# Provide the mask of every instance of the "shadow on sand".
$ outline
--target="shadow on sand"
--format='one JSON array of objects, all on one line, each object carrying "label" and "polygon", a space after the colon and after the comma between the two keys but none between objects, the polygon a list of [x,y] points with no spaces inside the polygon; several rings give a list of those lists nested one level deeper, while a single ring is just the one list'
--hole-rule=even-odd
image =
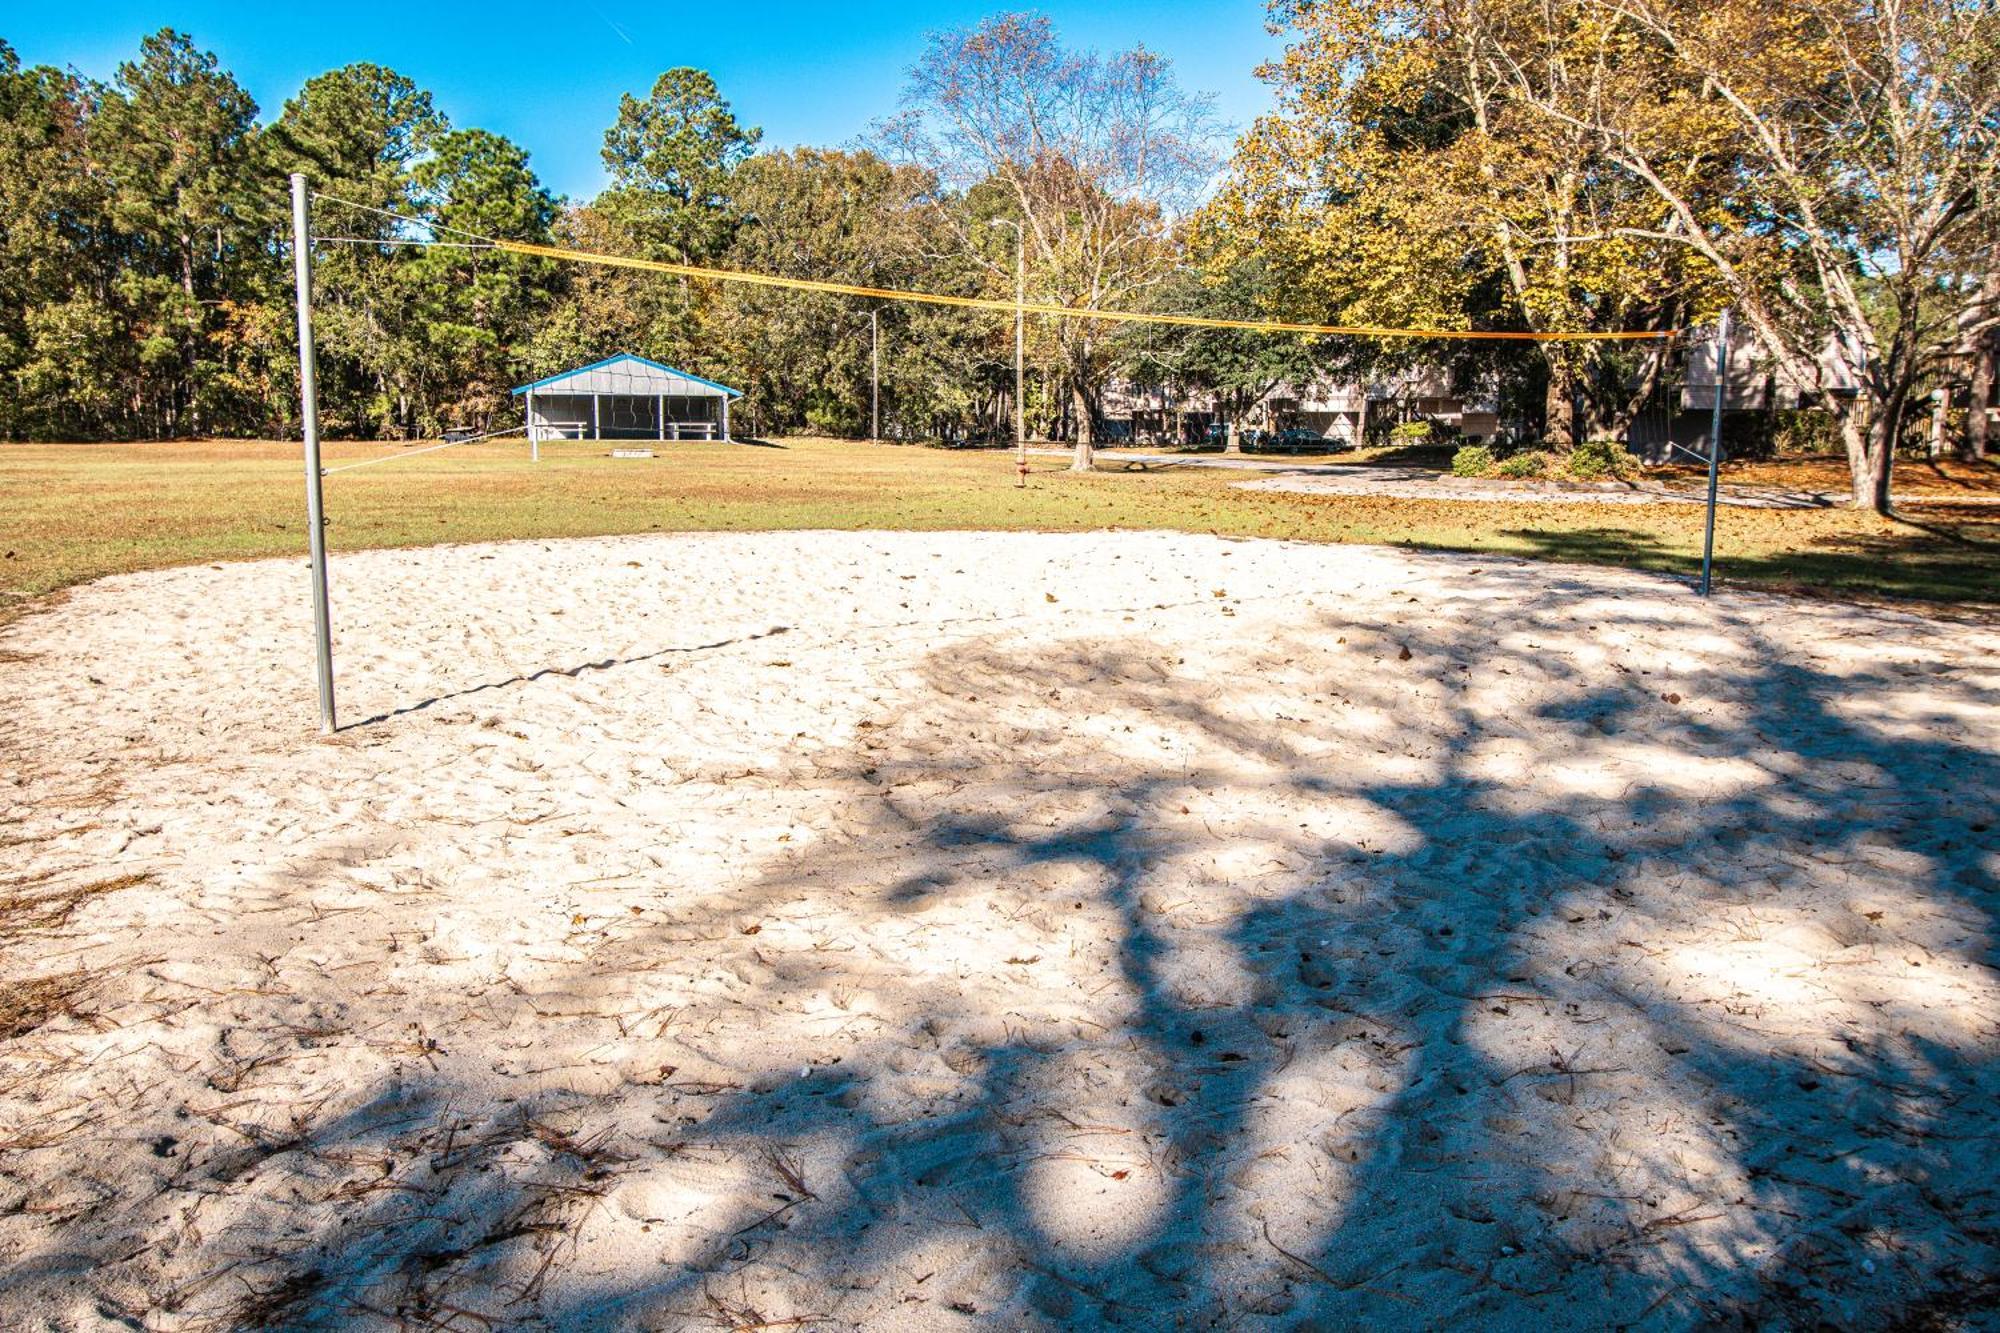
[{"label": "shadow on sand", "polygon": [[[283,1278],[257,1269],[233,1317],[295,1327],[372,1315],[423,1327],[839,1327],[862,1300],[882,1327],[1440,1327],[1926,1326],[1995,1292],[1994,1015],[1937,1015],[1896,980],[1993,968],[1995,756],[1972,741],[1859,722],[1847,702],[1909,687],[1905,676],[1803,663],[1722,610],[1727,665],[1692,684],[1709,706],[1697,715],[1655,676],[1535,652],[1533,620],[1497,630],[1407,629],[1365,678],[1302,678],[1285,663],[1312,645],[1381,631],[1326,615],[1269,646],[1267,675],[1232,683],[1176,679],[1158,642],[1102,639],[1031,654],[990,642],[930,657],[923,703],[876,719],[852,751],[818,763],[851,831],[773,857],[655,933],[637,929],[617,946],[628,966],[695,938],[774,1006],[804,1001],[839,979],[845,955],[771,956],[741,923],[786,911],[829,882],[852,886],[822,929],[984,906],[1038,944],[1035,956],[972,957],[867,982],[871,1033],[782,1078],[745,1082],[662,1073],[650,1086],[563,1092],[504,1108],[414,1074],[361,1109],[261,1151],[360,1152],[395,1141],[422,1168],[355,1195]],[[595,1276],[566,1271],[575,1237],[635,1160],[728,1161],[737,1190],[701,1242]],[[1072,959],[1037,1011],[990,1012],[976,977]],[[502,1272],[520,1297],[509,1309],[461,1307],[454,1293]],[[1611,599],[1588,609],[1606,638],[1661,626]],[[1559,702],[1522,715],[1506,709],[1509,676],[1550,682]],[[1331,764],[1377,716],[1379,763]],[[1093,755],[1156,753],[1107,790]],[[1698,789],[1655,762],[1669,752],[1721,777]],[[1536,798],[1520,776],[1566,773],[1562,800]],[[1006,757],[948,738],[1004,732]]]}]

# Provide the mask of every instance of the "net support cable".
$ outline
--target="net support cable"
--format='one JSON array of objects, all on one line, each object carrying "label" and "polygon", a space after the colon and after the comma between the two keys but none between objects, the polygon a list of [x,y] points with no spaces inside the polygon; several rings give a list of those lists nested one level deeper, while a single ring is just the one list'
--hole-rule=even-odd
[{"label": "net support cable", "polygon": [[420,448],[402,451],[322,469],[322,475],[327,476],[443,450],[459,447],[513,434],[515,428],[510,426],[462,439],[452,440]]}]

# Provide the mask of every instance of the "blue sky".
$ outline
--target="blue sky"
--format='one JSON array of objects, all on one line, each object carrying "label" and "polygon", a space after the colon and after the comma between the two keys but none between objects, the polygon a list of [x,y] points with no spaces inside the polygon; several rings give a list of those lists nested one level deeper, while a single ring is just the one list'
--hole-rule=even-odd
[{"label": "blue sky", "polygon": [[[970,24],[1006,4],[729,2],[616,4],[608,0],[471,4],[345,0],[337,4],[226,4],[189,0],[94,0],[82,9],[47,0],[0,0],[0,33],[28,64],[72,65],[87,75],[108,78],[146,33],[168,25],[190,33],[246,85],[269,120],[308,76],[351,61],[369,61],[393,67],[427,88],[453,124],[502,132],[530,150],[536,170],[553,190],[586,198],[601,185],[600,142],[622,92],[643,93],[661,70],[680,64],[710,69],[742,121],[764,127],[767,146],[846,144],[894,107],[904,74],[930,31]],[[1142,43],[1173,58],[1185,86],[1217,95],[1219,114],[1241,128],[1269,103],[1253,68],[1278,47],[1264,29],[1260,0],[1104,0],[1040,6],[1071,45],[1110,50]]]}]

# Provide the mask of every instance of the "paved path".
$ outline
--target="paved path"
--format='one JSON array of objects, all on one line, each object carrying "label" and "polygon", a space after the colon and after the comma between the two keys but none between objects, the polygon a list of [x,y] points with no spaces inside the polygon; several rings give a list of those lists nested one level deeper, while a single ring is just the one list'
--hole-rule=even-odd
[{"label": "paved path", "polygon": [[[1705,487],[1674,487],[1651,481],[1593,483],[1461,478],[1417,468],[1336,465],[1290,470],[1272,477],[1234,483],[1243,488],[1313,494],[1346,494],[1465,501],[1542,504],[1706,504]],[[1719,504],[1733,507],[1794,510],[1835,508],[1847,504],[1847,493],[1725,484],[1718,493]],[[2000,496],[1961,496],[1949,493],[1899,494],[1894,498],[1897,509],[1940,504],[2000,505]]]},{"label": "paved path", "polygon": [[[1198,468],[1246,471],[1271,475],[1235,483],[1242,488],[1308,494],[1336,494],[1493,503],[1558,504],[1704,504],[1706,491],[1700,487],[1676,487],[1651,481],[1587,483],[1571,481],[1457,477],[1432,469],[1408,466],[1309,463],[1265,457],[1097,451],[1098,466],[1140,470]],[[1718,501],[1725,506],[1770,509],[1825,509],[1845,505],[1846,493],[1764,486],[1723,485]],[[1937,504],[2000,505],[2000,495],[1898,494],[1898,507]],[[1069,449],[1031,449],[1039,456],[1068,457]]]},{"label": "paved path", "polygon": [[[1262,457],[1098,451],[1098,466],[1140,470],[1194,468],[1239,470],[1273,475],[1236,483],[1243,488],[1311,494],[1338,494],[1502,503],[1594,503],[1605,504],[1704,503],[1706,494],[1697,490],[1681,490],[1654,483],[1535,481],[1459,478],[1428,468],[1408,466],[1305,463]],[[1837,495],[1772,488],[1728,487],[1720,497],[1723,504],[1760,508],[1827,508],[1839,502]],[[1069,456],[1069,450],[1041,449],[1030,451],[1041,456]]]},{"label": "paved path", "polygon": [[[1658,483],[1585,483],[1556,481],[1461,478],[1425,469],[1396,467],[1333,466],[1313,470],[1310,474],[1290,474],[1237,483],[1244,488],[1314,494],[1346,494],[1465,501],[1536,504],[1705,504],[1705,490],[1672,488]],[[1828,508],[1836,501],[1820,493],[1768,488],[1726,487],[1718,494],[1720,503],[1736,507],[1796,509]]]},{"label": "paved path", "polygon": [[[1095,455],[1099,467],[1119,466],[1129,470],[1160,470],[1185,467],[1230,469],[1258,472],[1296,472],[1312,474],[1329,470],[1337,465],[1303,462],[1299,460],[1241,455],[1127,452],[1099,448]],[[1028,452],[1035,456],[1069,458],[1074,451],[1067,448],[1031,448]]]}]

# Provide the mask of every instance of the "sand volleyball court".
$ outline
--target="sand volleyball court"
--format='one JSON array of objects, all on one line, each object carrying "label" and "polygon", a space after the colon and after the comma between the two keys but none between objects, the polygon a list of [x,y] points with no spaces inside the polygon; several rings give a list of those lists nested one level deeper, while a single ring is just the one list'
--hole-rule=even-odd
[{"label": "sand volleyball court", "polygon": [[344,732],[315,739],[303,560],[190,568],[102,580],[0,633],[0,1325],[10,1328],[952,1328],[1679,1327],[1743,1317],[1776,1328],[1958,1319],[1994,1296],[2000,1021],[1993,920],[2000,867],[2000,634],[1908,616],[1731,593],[1704,605],[1670,579],[1499,560],[1165,535],[792,534],[528,542],[336,556],[331,579]]}]

